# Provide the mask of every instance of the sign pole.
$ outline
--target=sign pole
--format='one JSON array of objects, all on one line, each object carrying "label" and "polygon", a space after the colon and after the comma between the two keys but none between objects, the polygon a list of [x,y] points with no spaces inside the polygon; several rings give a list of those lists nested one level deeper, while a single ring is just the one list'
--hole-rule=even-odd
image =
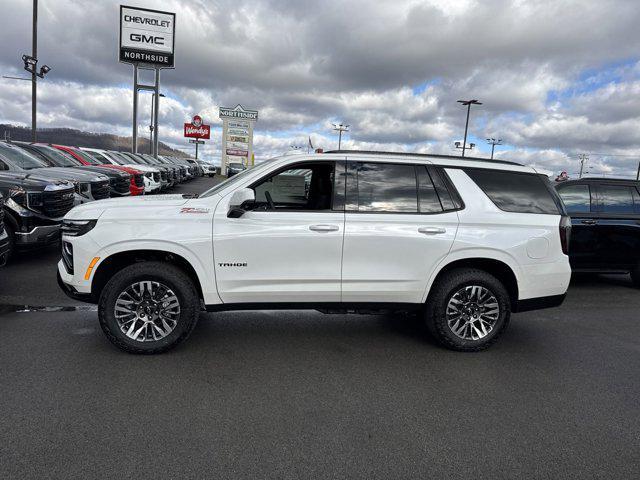
[{"label": "sign pole", "polygon": [[157,160],[158,154],[158,140],[159,136],[158,132],[159,104],[160,91],[159,93],[160,77],[160,69],[156,67],[155,72],[155,95],[153,99],[154,105],[154,115],[153,122],[154,126],[153,139],[153,155]]},{"label": "sign pole", "polygon": [[198,158],[198,150],[199,142],[196,142],[195,157],[196,161]]},{"label": "sign pole", "polygon": [[134,75],[133,101],[133,119],[132,142],[132,153],[136,154],[138,145],[137,132],[138,105],[138,64],[134,64],[133,77]]}]

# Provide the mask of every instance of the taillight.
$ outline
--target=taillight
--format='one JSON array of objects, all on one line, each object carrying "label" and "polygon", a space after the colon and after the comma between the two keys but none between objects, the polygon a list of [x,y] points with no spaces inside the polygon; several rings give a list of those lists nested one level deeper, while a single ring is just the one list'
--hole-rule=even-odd
[{"label": "taillight", "polygon": [[562,216],[560,222],[559,229],[561,245],[563,253],[567,255],[569,254],[569,250],[571,231],[571,217],[567,216]]}]

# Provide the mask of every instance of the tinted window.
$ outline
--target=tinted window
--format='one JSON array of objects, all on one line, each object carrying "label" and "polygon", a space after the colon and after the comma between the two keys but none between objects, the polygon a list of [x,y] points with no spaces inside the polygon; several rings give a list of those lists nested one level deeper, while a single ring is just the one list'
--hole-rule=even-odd
[{"label": "tinted window", "polygon": [[599,185],[599,190],[602,208],[603,213],[625,214],[630,213],[634,213],[634,204],[633,200],[632,187],[608,185]]},{"label": "tinted window", "polygon": [[456,204],[452,198],[446,185],[443,176],[444,174],[441,168],[430,168],[431,176],[435,187],[440,199],[442,206],[444,210],[454,210],[460,208],[461,204]]},{"label": "tinted window", "polygon": [[508,212],[554,214],[560,214],[552,194],[545,182],[539,175],[515,172],[475,169],[465,169],[465,171],[495,204],[500,209]]},{"label": "tinted window", "polygon": [[559,187],[558,192],[564,203],[569,214],[574,213],[590,213],[591,207],[590,189],[588,185],[572,185],[560,188]]},{"label": "tinted window", "polygon": [[416,174],[414,165],[376,163],[360,163],[357,172],[358,198],[358,211],[369,212],[395,212],[418,213],[418,204]]},{"label": "tinted window", "polygon": [[434,185],[428,172],[426,166],[418,166],[416,168],[418,175],[418,183],[419,187],[418,191],[419,199],[419,209],[421,213],[427,213],[440,212],[443,210]]},{"label": "tinted window", "polygon": [[255,198],[255,209],[272,210],[272,206],[269,201],[269,196],[273,206],[276,210],[295,210],[306,211],[327,210],[331,209],[333,194],[334,170],[334,163],[309,163],[301,164],[271,176],[254,186]]}]

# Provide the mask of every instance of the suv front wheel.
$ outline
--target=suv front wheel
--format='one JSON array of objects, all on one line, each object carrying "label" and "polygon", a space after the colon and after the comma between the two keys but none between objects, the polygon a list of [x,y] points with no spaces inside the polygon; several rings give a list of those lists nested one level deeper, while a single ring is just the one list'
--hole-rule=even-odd
[{"label": "suv front wheel", "polygon": [[446,273],[434,285],[426,306],[426,322],[429,330],[439,343],[450,349],[458,351],[481,351],[494,343],[505,330],[510,320],[510,299],[504,285],[492,275],[484,271],[470,268],[459,268]]},{"label": "suv front wheel", "polygon": [[146,354],[161,353],[174,347],[186,339],[197,323],[200,304],[198,294],[193,283],[183,271],[171,265],[157,262],[140,262],[126,267],[115,274],[107,283],[101,293],[98,306],[98,314],[101,327],[111,342],[121,349],[131,353]]}]

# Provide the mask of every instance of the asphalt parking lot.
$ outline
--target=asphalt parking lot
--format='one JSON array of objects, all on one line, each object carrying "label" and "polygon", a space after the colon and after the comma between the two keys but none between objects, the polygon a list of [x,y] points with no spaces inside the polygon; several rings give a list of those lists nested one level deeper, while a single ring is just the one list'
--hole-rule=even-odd
[{"label": "asphalt parking lot", "polygon": [[[127,355],[112,347],[100,330],[93,308],[51,308],[79,306],[59,292],[54,278],[58,248],[20,256],[0,274],[0,478],[492,478],[636,478],[640,467],[640,294],[624,276],[576,277],[562,308],[514,315],[509,331],[492,349],[478,354],[455,353],[440,348],[425,335],[417,319],[386,316],[326,315],[313,312],[235,312],[203,315],[190,340],[169,354],[149,357]],[[176,193],[203,191],[215,181],[200,179],[175,189]]]}]

